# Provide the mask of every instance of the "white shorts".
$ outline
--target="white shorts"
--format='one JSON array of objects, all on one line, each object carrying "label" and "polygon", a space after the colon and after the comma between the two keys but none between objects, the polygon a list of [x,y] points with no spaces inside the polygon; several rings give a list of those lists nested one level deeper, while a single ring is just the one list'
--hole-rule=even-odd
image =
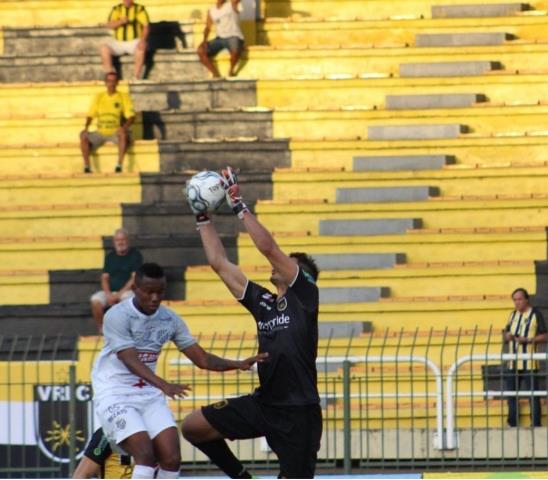
[{"label": "white shorts", "polygon": [[134,55],[140,40],[139,38],[129,41],[121,41],[113,38],[109,38],[104,44],[111,50],[112,54],[116,56],[129,55]]},{"label": "white shorts", "polygon": [[124,395],[108,396],[95,401],[95,410],[106,437],[111,442],[118,444],[135,433],[145,431],[152,440],[165,429],[177,426],[172,412],[168,406],[164,396],[160,391],[154,395]]},{"label": "white shorts", "polygon": [[[103,290],[99,290],[90,297],[90,301],[99,303],[104,307],[102,308],[106,308],[108,303],[106,294]],[[128,290],[122,294],[121,301],[125,300],[134,296],[134,294],[132,290]],[[112,292],[115,293],[117,292]]]}]

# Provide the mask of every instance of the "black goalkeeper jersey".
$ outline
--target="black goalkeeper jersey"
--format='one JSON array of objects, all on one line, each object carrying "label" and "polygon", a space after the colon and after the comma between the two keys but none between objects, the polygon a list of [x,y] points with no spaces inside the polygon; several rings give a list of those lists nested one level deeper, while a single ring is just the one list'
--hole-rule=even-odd
[{"label": "black goalkeeper jersey", "polygon": [[269,356],[265,362],[258,364],[260,387],[253,393],[261,403],[274,406],[301,406],[319,403],[316,363],[318,339],[318,323],[319,291],[312,277],[300,268],[297,276],[285,295],[279,298],[263,287],[249,280],[243,299],[239,301],[252,313],[257,325],[259,352],[268,352]]}]

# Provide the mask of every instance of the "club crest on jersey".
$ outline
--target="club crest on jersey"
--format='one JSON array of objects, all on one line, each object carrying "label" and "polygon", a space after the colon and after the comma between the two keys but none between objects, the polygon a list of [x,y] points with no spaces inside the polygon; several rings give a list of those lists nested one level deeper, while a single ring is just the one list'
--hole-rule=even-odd
[{"label": "club crest on jersey", "polygon": [[[71,432],[75,432],[75,441],[77,458],[81,457],[93,432],[92,425],[93,420],[91,399],[92,395],[91,384],[77,384],[73,393],[69,384],[42,384],[34,386],[34,420],[38,446],[44,455],[55,462],[65,464],[70,462],[70,446]],[[72,393],[74,394],[75,408],[75,425],[70,425],[69,408]]]},{"label": "club crest on jersey", "polygon": [[277,310],[281,312],[282,311],[284,311],[287,307],[287,301],[286,297],[282,297],[277,300]]}]

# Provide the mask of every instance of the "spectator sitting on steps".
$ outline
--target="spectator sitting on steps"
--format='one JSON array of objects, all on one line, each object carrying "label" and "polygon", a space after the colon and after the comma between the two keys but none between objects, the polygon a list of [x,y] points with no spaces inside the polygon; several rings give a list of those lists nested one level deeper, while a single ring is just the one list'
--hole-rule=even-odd
[{"label": "spectator sitting on steps", "polygon": [[123,0],[123,2],[113,7],[110,14],[106,26],[114,30],[113,35],[108,41],[101,45],[100,50],[103,67],[105,74],[114,71],[112,60],[112,56],[121,56],[125,54],[134,55],[134,79],[141,79],[147,46],[147,41],[150,29],[149,24],[149,16],[144,6],[136,3],[132,0]]},{"label": "spectator sitting on steps", "polygon": [[[84,173],[91,173],[90,157],[91,151],[95,151],[105,143],[110,141],[118,145],[118,162],[115,168],[116,173],[122,172],[122,166],[130,139],[129,130],[135,119],[134,107],[129,94],[117,91],[118,77],[114,71],[105,75],[107,91],[97,94],[92,101],[83,131],[80,134],[80,146],[84,163]],[[89,128],[94,118],[97,118],[97,131],[89,132]]]},{"label": "spectator sitting on steps", "polygon": [[[236,76],[236,67],[241,55],[244,45],[244,37],[241,30],[239,22],[239,14],[238,7],[241,0],[217,0],[216,5],[210,8],[208,12],[204,34],[203,42],[199,45],[197,52],[201,62],[211,73],[216,78],[220,77],[220,74],[212,59],[223,49],[229,50],[230,56],[230,65],[229,76]],[[216,38],[208,42],[208,37],[213,24],[215,24],[216,30]]]},{"label": "spectator sitting on steps", "polygon": [[134,281],[135,273],[143,262],[143,258],[140,252],[135,248],[130,247],[127,230],[119,229],[114,232],[113,242],[114,250],[105,256],[103,271],[101,277],[101,289],[90,297],[92,314],[99,332],[102,332],[103,318],[105,310],[125,299],[133,296],[132,288]]}]

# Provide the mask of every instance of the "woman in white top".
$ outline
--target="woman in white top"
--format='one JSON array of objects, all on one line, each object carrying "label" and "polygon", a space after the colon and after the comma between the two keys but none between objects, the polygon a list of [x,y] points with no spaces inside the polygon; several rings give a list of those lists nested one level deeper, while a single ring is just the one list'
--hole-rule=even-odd
[{"label": "woman in white top", "polygon": [[[212,60],[221,50],[225,49],[229,50],[230,56],[230,67],[229,76],[236,76],[236,69],[244,44],[244,39],[239,22],[239,14],[238,7],[241,0],[217,0],[217,4],[209,9],[202,43],[198,46],[198,53],[200,61],[211,73],[215,77],[220,77],[220,73]],[[207,41],[213,24],[215,24],[216,36],[213,40]]]}]

